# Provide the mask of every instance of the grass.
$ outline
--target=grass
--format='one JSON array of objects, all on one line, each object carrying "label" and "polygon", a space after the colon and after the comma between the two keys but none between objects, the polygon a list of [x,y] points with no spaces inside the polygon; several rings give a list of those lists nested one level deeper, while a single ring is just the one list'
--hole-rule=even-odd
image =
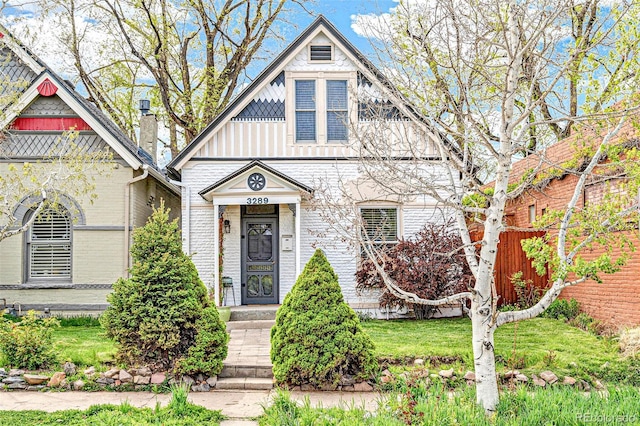
[{"label": "grass", "polygon": [[440,425],[499,425],[510,426],[523,425],[636,424],[640,423],[640,390],[630,387],[611,389],[608,394],[585,394],[566,387],[539,389],[532,393],[523,388],[503,393],[495,416],[487,417],[475,401],[474,389],[470,387],[452,393],[440,386],[417,386],[404,393],[390,395],[374,413],[367,413],[360,407],[312,408],[307,400],[302,406],[296,404],[286,392],[278,392],[259,420],[260,426],[275,425],[338,425],[397,426],[409,424]]},{"label": "grass", "polygon": [[70,361],[80,367],[85,366],[93,366],[98,367],[107,362],[113,362],[116,351],[115,343],[106,337],[102,328],[97,326],[68,326],[55,329],[53,337],[54,341],[54,347],[59,356],[59,361]]},{"label": "grass", "polygon": [[63,424],[69,426],[83,425],[128,426],[164,425],[169,426],[193,426],[205,424],[216,425],[224,418],[219,411],[213,411],[187,402],[188,389],[176,387],[172,389],[172,399],[165,408],[158,406],[154,409],[146,408],[135,408],[126,402],[118,406],[112,405],[95,405],[84,411],[76,410],[67,410],[50,413],[39,411],[0,411],[0,424],[57,425]]},{"label": "grass", "polygon": [[[514,366],[524,371],[539,372],[548,368],[560,375],[576,374],[576,368],[570,365],[573,361],[577,366],[578,372],[598,372],[604,364],[619,362],[621,359],[615,342],[601,338],[557,320],[542,318],[536,318],[515,324],[508,324],[498,329],[495,335],[496,357],[498,361],[498,368],[509,368]],[[364,321],[362,326],[375,342],[377,356],[401,360],[406,357],[444,358],[458,356],[466,368],[473,370],[471,342],[471,323],[467,318],[417,321],[408,320],[386,321]],[[524,361],[523,365],[510,365],[509,360],[517,359]],[[514,330],[516,341],[514,358]]]}]

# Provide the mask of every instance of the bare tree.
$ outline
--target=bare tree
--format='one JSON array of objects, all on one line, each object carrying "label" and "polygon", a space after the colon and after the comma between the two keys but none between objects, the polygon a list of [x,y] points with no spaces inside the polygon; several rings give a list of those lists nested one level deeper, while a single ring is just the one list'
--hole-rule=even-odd
[{"label": "bare tree", "polygon": [[[388,292],[411,303],[436,306],[456,300],[469,300],[478,403],[489,413],[495,411],[499,399],[494,352],[494,332],[500,325],[539,316],[565,287],[620,270],[628,256],[628,238],[624,231],[633,227],[629,217],[638,213],[637,191],[640,180],[637,150],[628,149],[636,138],[631,125],[638,107],[636,92],[638,79],[637,34],[634,30],[640,7],[632,2],[576,2],[571,0],[485,1],[434,0],[400,3],[393,13],[382,17],[383,28],[367,27],[385,41],[390,75],[399,92],[392,96],[409,99],[427,119],[417,119],[408,111],[399,110],[401,120],[391,120],[388,108],[377,120],[353,126],[350,133],[361,152],[361,167],[378,198],[406,202],[422,196],[436,202],[446,215],[455,217],[465,254],[476,283],[465,292],[437,300],[427,300],[401,289],[385,271],[385,256],[367,236],[353,202],[358,200],[358,190],[344,182],[337,197],[328,195],[333,191],[319,191],[317,196],[332,208],[331,226],[353,241],[358,241],[374,264]],[[506,204],[547,179],[565,173],[579,177],[564,211],[548,212],[543,221],[550,231],[547,238],[529,241],[523,246],[538,268],[553,268],[553,282],[543,298],[531,308],[513,312],[498,312],[494,270],[500,233],[506,229],[504,218]],[[616,191],[597,205],[582,205],[581,198],[586,182],[595,177],[617,176]],[[545,147],[571,133],[576,145],[574,157],[558,159],[547,157]],[[623,254],[616,257],[611,250],[593,259],[584,254],[594,244],[623,247]],[[484,233],[478,253],[469,231],[478,222]],[[527,168],[519,174],[512,174],[512,162],[529,155]]]},{"label": "bare tree", "polygon": [[[266,48],[265,55],[276,52],[291,7],[305,11],[304,2],[296,0],[184,0],[46,0],[39,3],[41,20],[49,25],[56,23],[62,30],[58,38],[64,47],[60,54],[66,57],[73,72],[85,87],[90,100],[109,115],[131,138],[135,141],[138,115],[134,101],[144,95],[150,97],[161,107],[157,112],[169,129],[170,139],[166,144],[174,156],[184,144],[190,142],[227,104],[237,89],[246,79],[245,71],[251,62],[259,58],[260,52]],[[25,39],[29,39],[26,34],[18,34]]]}]

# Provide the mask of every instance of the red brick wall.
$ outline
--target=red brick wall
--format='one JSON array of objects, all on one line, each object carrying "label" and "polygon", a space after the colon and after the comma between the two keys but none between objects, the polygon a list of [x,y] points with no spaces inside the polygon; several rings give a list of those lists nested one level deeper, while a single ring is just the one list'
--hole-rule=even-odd
[{"label": "red brick wall", "polygon": [[[619,272],[611,275],[602,273],[603,285],[590,280],[564,290],[560,297],[567,299],[574,298],[580,303],[582,310],[597,319],[615,326],[636,325],[640,324],[640,241],[636,236],[632,239],[639,251],[633,253],[627,265]],[[528,215],[528,209],[530,205],[534,205],[536,210],[536,216],[540,216],[545,208],[557,210],[565,208],[577,182],[577,176],[567,176],[562,179],[552,181],[544,192],[530,191],[508,205],[506,212],[511,217],[508,224],[521,228],[532,228]],[[595,257],[602,253],[602,249],[593,249],[589,255]],[[582,198],[577,205],[583,206]]]}]

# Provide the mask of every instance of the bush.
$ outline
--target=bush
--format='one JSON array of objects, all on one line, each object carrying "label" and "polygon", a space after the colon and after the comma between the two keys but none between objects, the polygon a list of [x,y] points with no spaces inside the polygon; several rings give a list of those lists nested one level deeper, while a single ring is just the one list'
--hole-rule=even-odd
[{"label": "bush", "polygon": [[514,287],[516,295],[516,305],[517,309],[526,309],[535,305],[539,301],[543,294],[543,290],[535,286],[532,280],[528,279],[527,280],[523,279],[523,271],[518,271],[512,275],[509,279]]},{"label": "bush", "polygon": [[[401,240],[385,252],[385,270],[388,274],[402,290],[412,292],[425,299],[437,299],[464,291],[472,284],[473,277],[461,247],[462,241],[450,223],[427,225],[411,239]],[[367,259],[360,263],[356,275],[356,289],[361,290],[371,288],[386,288],[371,259]],[[428,318],[436,311],[437,307],[416,304],[412,305],[384,290],[379,300],[381,308],[413,307],[417,319]]]},{"label": "bush", "polygon": [[566,320],[571,320],[577,317],[580,312],[579,304],[574,298],[568,301],[564,299],[555,299],[550,305],[544,313],[540,316],[548,318]]},{"label": "bush", "polygon": [[55,363],[56,359],[56,355],[53,349],[52,335],[54,327],[60,326],[58,320],[54,318],[39,319],[34,311],[30,311],[18,322],[14,322],[3,320],[0,324],[0,348],[10,366],[17,368],[22,368],[31,370],[45,368]]},{"label": "bush", "polygon": [[363,330],[355,312],[344,302],[337,276],[321,250],[316,250],[276,314],[276,323],[271,332],[271,357],[274,375],[278,382],[292,385],[311,384],[318,387],[326,385],[335,387],[344,379],[351,377],[357,381],[368,379],[377,368],[377,363],[373,350],[373,343]]},{"label": "bush", "polygon": [[[134,231],[131,253],[133,260],[130,279],[120,279],[114,284],[113,291],[107,299],[110,304],[100,320],[108,335],[118,343],[117,360],[130,365],[149,365],[164,369],[171,369],[191,351],[195,358],[185,362],[193,368],[197,365],[206,366],[196,361],[198,349],[191,349],[205,341],[224,346],[207,348],[207,354],[213,357],[205,364],[215,369],[200,371],[209,374],[216,374],[226,354],[227,339],[219,338],[219,333],[226,333],[224,324],[220,322],[217,313],[206,309],[209,304],[207,292],[191,259],[182,252],[182,245],[177,220],[168,222],[168,212],[163,205],[152,214],[145,226]],[[203,324],[204,317],[215,320],[209,324]]]}]

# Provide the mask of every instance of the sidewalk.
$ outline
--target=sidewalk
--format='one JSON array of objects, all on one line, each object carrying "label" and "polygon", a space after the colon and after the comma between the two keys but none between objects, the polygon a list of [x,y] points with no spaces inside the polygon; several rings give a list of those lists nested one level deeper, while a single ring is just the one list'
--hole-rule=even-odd
[{"label": "sidewalk", "polygon": [[[84,410],[95,404],[111,404],[118,405],[127,400],[132,406],[154,408],[158,402],[162,405],[166,405],[171,398],[171,394],[157,394],[146,392],[21,392],[0,392],[0,410],[33,410],[54,411],[70,409],[77,409]],[[276,391],[231,391],[217,390],[212,392],[194,393],[189,393],[189,400],[193,403],[214,410],[219,410],[229,419],[221,423],[226,426],[235,426],[257,424],[249,420],[261,415],[264,411],[262,407],[270,402],[270,394]],[[291,392],[292,399],[302,402],[307,396],[313,406],[331,407],[338,405],[364,407],[369,411],[373,411],[377,408],[380,394],[372,392]]]}]

